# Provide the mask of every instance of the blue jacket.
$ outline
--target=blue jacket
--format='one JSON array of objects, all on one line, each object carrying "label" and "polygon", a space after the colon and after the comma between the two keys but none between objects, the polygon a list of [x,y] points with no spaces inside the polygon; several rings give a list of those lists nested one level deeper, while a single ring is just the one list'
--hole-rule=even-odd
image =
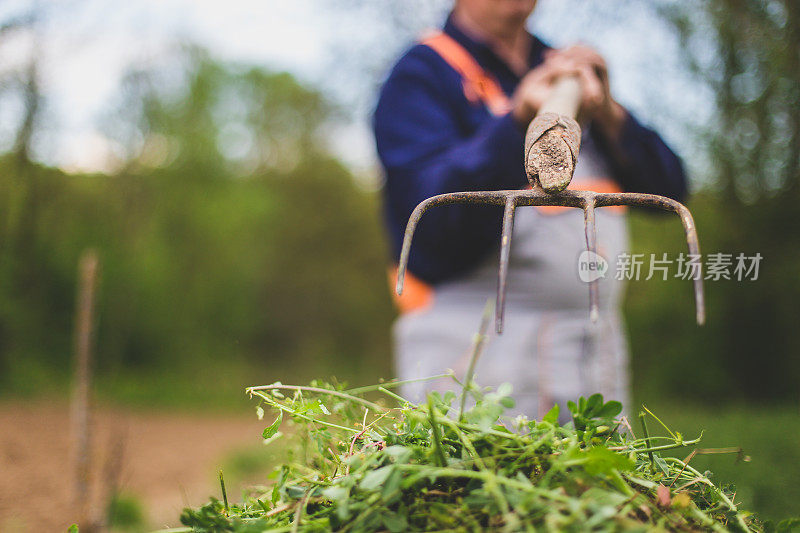
[{"label": "blue jacket", "polygon": [[[523,165],[524,131],[510,115],[494,116],[482,105],[469,102],[464,94],[460,75],[430,47],[418,44],[405,53],[392,70],[381,91],[373,122],[378,154],[385,171],[384,214],[395,258],[399,257],[405,226],[412,211],[418,203],[434,195],[458,191],[517,189],[528,185]],[[470,205],[438,206],[425,214],[416,231],[408,269],[424,281],[433,284],[455,278],[468,272],[498,246],[502,215],[502,207]],[[613,174],[623,191],[661,194],[681,201],[687,193],[686,181],[681,162],[655,132],[642,125],[630,114],[614,147],[600,133],[599,128],[589,128],[594,140],[610,158]],[[520,79],[489,47],[468,37],[448,19],[443,29],[472,55],[485,71],[494,75],[506,94],[512,95]],[[541,63],[546,46],[534,36],[529,63],[533,67]]]}]

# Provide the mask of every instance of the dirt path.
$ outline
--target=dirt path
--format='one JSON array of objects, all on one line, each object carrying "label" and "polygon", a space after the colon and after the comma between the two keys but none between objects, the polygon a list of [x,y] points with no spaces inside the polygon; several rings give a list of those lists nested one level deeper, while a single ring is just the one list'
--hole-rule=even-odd
[{"label": "dirt path", "polygon": [[[120,478],[121,491],[136,496],[144,506],[150,527],[177,526],[181,509],[188,505],[197,506],[219,492],[216,474],[225,456],[235,450],[257,445],[264,423],[251,416],[210,416],[162,412],[128,412],[120,410],[101,410],[95,416],[94,435],[97,463],[94,495],[98,496],[103,465],[112,450],[122,443]],[[9,402],[0,404],[0,531],[9,533],[26,531],[64,531],[76,518],[72,501],[73,467],[70,446],[70,429],[68,408],[62,404]],[[229,486],[229,494],[239,496],[240,489]]]}]

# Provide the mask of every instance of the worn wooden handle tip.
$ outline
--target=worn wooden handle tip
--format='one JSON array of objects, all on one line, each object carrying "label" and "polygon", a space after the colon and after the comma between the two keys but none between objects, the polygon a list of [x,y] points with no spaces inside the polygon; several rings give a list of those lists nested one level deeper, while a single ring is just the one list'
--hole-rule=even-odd
[{"label": "worn wooden handle tip", "polygon": [[529,126],[526,136],[525,145],[525,168],[527,176],[532,186],[540,185],[547,193],[556,193],[566,189],[572,178],[580,147],[581,131],[577,122],[568,116],[550,112],[537,115]]}]

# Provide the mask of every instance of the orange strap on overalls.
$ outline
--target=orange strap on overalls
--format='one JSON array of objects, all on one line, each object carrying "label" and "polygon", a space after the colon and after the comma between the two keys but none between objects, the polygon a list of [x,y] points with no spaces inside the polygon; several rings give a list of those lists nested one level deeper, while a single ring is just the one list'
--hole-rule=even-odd
[{"label": "orange strap on overalls", "polygon": [[495,115],[503,115],[509,112],[511,108],[510,101],[496,79],[485,71],[468,51],[450,36],[442,32],[435,32],[422,40],[421,43],[433,49],[455,70],[460,74],[465,95],[470,102],[476,103],[481,102]]},{"label": "orange strap on overalls", "polygon": [[[464,93],[469,101],[475,103],[483,103],[492,114],[498,116],[510,111],[510,101],[495,78],[487,73],[477,62],[468,51],[450,36],[442,32],[436,32],[424,38],[421,42],[435,51],[461,76]],[[391,291],[395,304],[400,312],[404,313],[424,308],[433,302],[433,288],[407,271],[405,276],[403,294],[398,296],[394,290],[397,279],[397,265],[390,269],[388,274]]]}]

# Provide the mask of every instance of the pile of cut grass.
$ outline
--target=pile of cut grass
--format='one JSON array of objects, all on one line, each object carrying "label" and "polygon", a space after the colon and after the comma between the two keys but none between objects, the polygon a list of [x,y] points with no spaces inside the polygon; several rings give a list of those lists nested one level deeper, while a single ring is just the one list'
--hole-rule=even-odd
[{"label": "pile of cut grass", "polygon": [[[654,528],[673,531],[753,531],[772,530],[735,505],[732,493],[717,486],[687,462],[661,453],[699,443],[672,431],[649,411],[642,412],[634,428],[621,415],[620,402],[606,401],[598,394],[568,404],[573,420],[565,425],[558,425],[558,405],[540,421],[503,417],[504,409],[513,405],[509,388],[480,389],[472,383],[463,386],[460,400],[454,392],[430,394],[426,404],[414,404],[395,394],[392,383],[351,390],[318,382],[306,387],[275,384],[247,389],[250,394],[259,398],[259,417],[266,407],[276,410],[277,417],[263,432],[267,443],[296,440],[289,462],[276,469],[268,486],[254,487],[243,503],[230,505],[223,487],[223,501],[213,499],[200,509],[186,509],[181,516],[184,531],[210,532],[373,531],[648,531]],[[285,416],[294,428],[285,435],[280,432]],[[665,435],[649,434],[648,423]],[[467,396],[473,396],[474,405],[465,410]],[[780,526],[788,531],[791,525],[788,521]]]}]

